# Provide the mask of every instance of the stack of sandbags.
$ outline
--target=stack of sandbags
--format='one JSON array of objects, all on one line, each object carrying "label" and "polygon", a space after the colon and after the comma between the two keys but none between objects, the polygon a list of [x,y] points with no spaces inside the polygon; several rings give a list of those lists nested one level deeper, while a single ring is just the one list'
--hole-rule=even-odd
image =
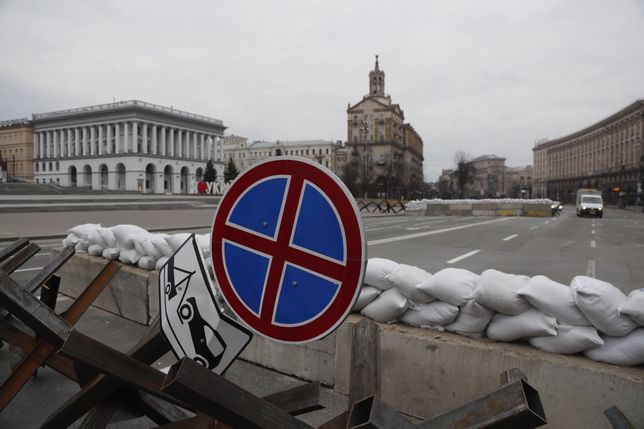
[{"label": "stack of sandbags", "polygon": [[574,354],[586,351],[603,345],[604,343],[597,331],[575,304],[572,291],[569,286],[554,281],[544,276],[540,275],[531,278],[525,286],[519,290],[518,294],[524,298],[532,305],[546,315],[557,319],[556,335],[538,336],[529,338],[528,342],[534,347],[546,352],[564,354]]},{"label": "stack of sandbags", "polygon": [[[174,253],[189,237],[190,233],[181,233],[172,235],[151,233],[144,229],[135,225],[123,224],[107,228],[97,224],[82,224],[69,229],[68,235],[63,241],[63,246],[74,246],[77,251],[86,252],[93,256],[101,256],[107,259],[116,260],[132,265],[137,265],[141,268],[149,270],[160,269]],[[196,235],[196,240],[207,265],[211,267],[210,252],[210,234]]]},{"label": "stack of sandbags", "polygon": [[399,264],[393,261],[382,258],[370,258],[367,263],[364,279],[364,284],[361,289],[354,311],[360,311],[360,313],[369,318],[381,322],[389,322],[395,320],[408,308],[409,304],[408,299],[398,292],[388,278],[389,275],[395,271]]}]

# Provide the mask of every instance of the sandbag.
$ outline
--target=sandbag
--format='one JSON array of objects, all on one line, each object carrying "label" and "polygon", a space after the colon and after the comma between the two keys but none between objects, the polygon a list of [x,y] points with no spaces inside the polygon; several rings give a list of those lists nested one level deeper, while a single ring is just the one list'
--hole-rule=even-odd
[{"label": "sandbag", "polygon": [[158,234],[142,234],[135,236],[134,241],[135,245],[135,249],[142,255],[147,256],[151,258],[156,262],[160,257],[165,256],[157,246],[153,244],[153,240],[154,241],[164,240],[165,236]]},{"label": "sandbag", "polygon": [[186,241],[190,237],[191,233],[179,233],[171,235],[170,236],[166,238],[167,243],[169,244],[173,251],[174,252],[176,252]]},{"label": "sandbag", "polygon": [[531,305],[516,292],[527,284],[529,277],[522,275],[507,274],[493,269],[488,269],[483,272],[480,277],[472,296],[479,303],[497,312],[507,315],[515,315],[523,313],[531,309]]},{"label": "sandbag", "polygon": [[588,350],[583,354],[587,357],[593,360],[604,362],[617,365],[631,366],[644,364],[644,328],[636,328],[626,335],[618,337],[614,337],[602,335],[604,346]]},{"label": "sandbag", "polygon": [[361,314],[371,319],[381,322],[388,322],[393,321],[405,312],[409,305],[408,299],[404,296],[395,288],[391,288],[379,294],[379,296],[361,310]]},{"label": "sandbag", "polygon": [[91,244],[88,240],[87,240],[82,239],[78,241],[75,246],[75,250],[78,252],[87,252],[88,248]]},{"label": "sandbag", "polygon": [[399,264],[396,262],[382,258],[370,258],[367,263],[365,274],[364,283],[382,290],[386,290],[392,287],[392,284],[387,280],[387,276],[391,274],[396,269]]},{"label": "sandbag", "polygon": [[445,327],[446,330],[467,336],[478,337],[482,336],[487,326],[494,316],[494,311],[480,304],[473,299],[472,299],[463,306],[461,306],[456,320]]},{"label": "sandbag", "polygon": [[644,288],[631,291],[628,296],[627,301],[623,303],[618,306],[618,313],[621,315],[625,315],[631,318],[633,321],[641,326],[644,326]]},{"label": "sandbag", "polygon": [[87,235],[87,240],[91,243],[93,244],[97,244],[104,248],[105,247],[107,246],[105,242],[97,229],[92,231],[90,231]]},{"label": "sandbag", "polygon": [[154,270],[155,268],[156,260],[148,256],[141,256],[138,261],[137,264],[140,268],[148,270]]},{"label": "sandbag", "polygon": [[120,253],[120,249],[116,248],[105,248],[102,253],[102,257],[106,259],[113,260],[119,259],[118,258]]},{"label": "sandbag", "polygon": [[106,245],[106,247],[115,248],[119,245],[118,244],[115,236],[113,232],[110,228],[109,228],[102,227],[97,230],[102,239]]},{"label": "sandbag", "polygon": [[594,327],[590,326],[559,325],[556,327],[557,335],[555,336],[534,337],[527,340],[534,347],[545,352],[563,354],[576,354],[593,348],[602,346],[604,342]]},{"label": "sandbag", "polygon": [[63,239],[62,244],[65,247],[74,247],[81,239],[73,234],[74,233],[70,233]]},{"label": "sandbag", "polygon": [[98,244],[90,244],[87,249],[87,253],[92,256],[102,256],[102,255],[104,248],[102,245]]},{"label": "sandbag", "polygon": [[122,250],[119,254],[119,260],[124,263],[132,265],[136,264],[139,259],[141,256],[139,252],[135,249],[128,249],[126,250]]},{"label": "sandbag", "polygon": [[89,240],[88,237],[90,232],[95,231],[100,228],[101,228],[101,224],[97,224],[85,223],[87,224],[76,225],[65,232],[73,234],[81,239],[85,240]]},{"label": "sandbag", "polygon": [[464,306],[470,299],[470,297],[476,287],[479,277],[480,276],[468,270],[459,268],[446,268],[439,271],[432,276],[421,286],[421,290],[442,301],[458,306]]},{"label": "sandbag", "polygon": [[132,249],[136,248],[135,247],[134,241],[136,236],[149,233],[146,230],[135,225],[125,224],[115,225],[110,228],[115,237],[119,247],[125,250]]},{"label": "sandbag", "polygon": [[386,276],[386,278],[392,285],[398,289],[401,294],[416,303],[428,303],[436,300],[434,297],[424,292],[421,288],[424,282],[428,281],[432,275],[423,269],[405,264],[399,264],[392,273]]},{"label": "sandbag", "polygon": [[168,257],[172,256],[174,254],[174,250],[172,248],[168,243],[167,240],[170,236],[165,234],[159,234],[157,238],[152,238],[151,242],[163,256]]},{"label": "sandbag", "polygon": [[196,234],[195,237],[197,244],[201,251],[204,256],[204,257],[208,257],[211,253],[210,248],[210,234]]},{"label": "sandbag", "polygon": [[495,341],[500,341],[509,342],[531,337],[557,335],[555,318],[547,316],[537,309],[531,309],[521,314],[509,316],[502,314],[496,314],[488,326],[485,334],[491,339]]},{"label": "sandbag", "polygon": [[618,308],[621,304],[625,303],[627,299],[626,295],[614,286],[608,283],[594,278],[583,276],[576,276],[571,283],[571,288],[575,304],[591,323],[595,327],[604,334],[612,336],[622,336],[627,334],[638,326],[627,316],[618,314]]},{"label": "sandbag", "polygon": [[352,311],[357,312],[361,310],[378,296],[381,291],[373,286],[363,285],[360,290],[359,295],[353,307]]},{"label": "sandbag", "polygon": [[529,303],[549,316],[555,317],[560,323],[581,326],[590,326],[591,324],[585,316],[580,311],[575,304],[570,287],[552,280],[542,275],[531,277],[525,286],[517,291],[518,295],[526,299]]},{"label": "sandbag", "polygon": [[399,317],[400,321],[408,325],[418,327],[441,327],[450,323],[457,317],[459,310],[458,306],[446,302],[437,301],[427,304],[412,304],[405,313]]}]

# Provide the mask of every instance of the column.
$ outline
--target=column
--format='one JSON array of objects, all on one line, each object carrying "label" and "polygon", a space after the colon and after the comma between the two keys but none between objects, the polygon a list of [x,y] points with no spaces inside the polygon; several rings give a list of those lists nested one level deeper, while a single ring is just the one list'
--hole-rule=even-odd
[{"label": "column", "polygon": [[198,152],[198,146],[195,132],[190,132],[191,137],[190,139],[192,151],[192,158],[195,159],[199,159]]},{"label": "column", "polygon": [[75,128],[74,131],[74,156],[77,157],[80,155],[80,132],[79,128]]},{"label": "column", "polygon": [[129,135],[129,126],[128,122],[124,122],[122,123],[123,127],[123,142],[122,140],[123,148],[123,153],[127,153],[131,151]]},{"label": "column", "polygon": [[48,130],[45,134],[45,158],[50,158],[51,156],[51,147],[50,149],[51,141],[51,132],[49,131]]},{"label": "column", "polygon": [[164,156],[165,156],[165,139],[166,129],[165,127],[161,127],[161,155]]},{"label": "column", "polygon": [[158,143],[157,128],[156,124],[152,124],[152,130],[151,145],[152,153],[153,155],[157,155],[158,151],[158,147],[157,149]]},{"label": "column", "polygon": [[205,136],[202,132],[200,135],[200,159],[202,160],[206,160],[206,156],[205,147],[206,147],[205,142]]},{"label": "column", "polygon": [[103,125],[101,124],[97,126],[98,128],[98,155],[102,155],[104,154],[103,145]]},{"label": "column", "polygon": [[33,159],[38,159],[40,156],[39,137],[39,133],[35,132],[33,134]]},{"label": "column", "polygon": [[174,144],[175,140],[174,139],[174,135],[175,131],[174,128],[169,128],[170,137],[169,154],[170,157],[174,157],[175,155],[175,149]]},{"label": "column", "polygon": [[95,126],[90,126],[89,129],[89,154],[94,157],[97,153],[96,148],[96,131]]},{"label": "column", "polygon": [[182,157],[183,152],[182,143],[183,145],[182,136],[182,130],[178,129],[177,132],[177,157],[180,158]]},{"label": "column", "polygon": [[143,154],[147,154],[148,152],[148,126],[145,122],[141,124],[142,128],[142,148]]},{"label": "column", "polygon": [[[111,153],[112,155],[112,130],[113,124],[106,124],[106,154],[110,155]],[[109,174],[108,172],[108,176],[109,178]]]},{"label": "column", "polygon": [[88,155],[87,148],[87,128],[82,126],[81,131],[81,137],[80,152],[80,156],[86,156]]},{"label": "column", "polygon": [[116,124],[115,122],[115,130],[114,134],[115,142],[115,154],[122,154],[123,152],[121,133],[121,124],[117,122]]},{"label": "column", "polygon": [[58,130],[53,130],[52,133],[53,138],[52,142],[53,146],[52,155],[53,158],[58,158],[59,154],[59,135]]},{"label": "column", "polygon": [[38,137],[38,158],[42,159],[43,157],[44,159],[44,153],[45,141],[44,143],[45,138],[43,133],[41,132],[37,132],[39,133],[36,133]]},{"label": "column", "polygon": [[223,138],[218,137],[219,149],[219,154],[218,161],[223,161],[224,159],[224,149]]},{"label": "column", "polygon": [[138,140],[139,142],[138,135],[138,122],[134,121],[133,123],[132,121],[132,136],[131,140],[132,150],[133,153],[140,153],[139,149]]},{"label": "column", "polygon": [[73,149],[73,137],[72,130],[73,129],[69,128],[65,131],[67,131],[67,157],[72,157],[74,152]]}]

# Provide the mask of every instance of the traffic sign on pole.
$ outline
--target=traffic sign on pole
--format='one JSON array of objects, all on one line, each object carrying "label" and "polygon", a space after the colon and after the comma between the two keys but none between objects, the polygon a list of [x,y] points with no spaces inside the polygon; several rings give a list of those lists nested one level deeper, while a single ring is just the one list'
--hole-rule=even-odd
[{"label": "traffic sign on pole", "polygon": [[305,158],[280,157],[259,163],[239,175],[221,200],[215,215],[212,232],[212,254],[215,276],[225,300],[238,317],[257,333],[281,342],[302,343],[322,338],[334,330],[350,312],[359,293],[366,262],[366,245],[358,208],[352,196],[342,182],[332,172]]}]

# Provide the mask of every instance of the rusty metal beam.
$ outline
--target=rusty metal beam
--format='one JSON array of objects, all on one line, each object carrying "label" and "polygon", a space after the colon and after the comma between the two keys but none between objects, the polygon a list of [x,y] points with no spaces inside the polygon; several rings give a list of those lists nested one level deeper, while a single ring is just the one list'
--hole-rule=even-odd
[{"label": "rusty metal beam", "polygon": [[[55,352],[56,345],[46,339],[42,339],[37,343],[0,387],[0,412],[4,409],[33,374],[47,359],[51,355]],[[71,325],[74,325],[91,304],[102,291],[121,268],[121,265],[113,261],[110,261],[72,304],[66,312],[62,315],[62,319]]]},{"label": "rusty metal beam", "polygon": [[314,411],[323,408],[320,404],[320,382],[310,382],[266,396],[262,397],[262,399],[294,416]]},{"label": "rusty metal beam", "polygon": [[475,428],[480,429],[523,428],[527,429],[539,427],[547,423],[544,411],[537,391],[522,379],[502,385],[491,392],[469,402],[468,403],[418,424],[418,429],[462,429]]},{"label": "rusty metal beam", "polygon": [[33,293],[53,274],[74,255],[75,251],[74,247],[66,247],[48,264],[41,270],[30,280],[25,285],[25,289],[31,293]]},{"label": "rusty metal beam", "polygon": [[55,313],[45,304],[35,297],[27,290],[18,284],[4,271],[0,271],[0,304],[30,328],[36,332],[38,336],[47,339],[57,346],[62,344],[71,331],[71,327],[68,323]]},{"label": "rusty metal beam", "polygon": [[0,262],[4,261],[16,253],[21,249],[29,244],[29,240],[23,237],[14,242],[10,245],[0,252]]},{"label": "rusty metal beam", "polygon": [[58,294],[60,282],[60,277],[56,275],[52,275],[42,286],[40,296],[40,300],[44,303],[54,312],[57,302]]},{"label": "rusty metal beam", "polygon": [[28,243],[25,247],[19,250],[14,256],[7,260],[3,262],[0,266],[0,270],[2,270],[9,274],[13,273],[16,270],[30,259],[34,255],[39,252],[40,248],[39,246],[33,243]]},{"label": "rusty metal beam", "polygon": [[[116,392],[125,385],[124,380],[102,373],[97,375],[90,381],[84,385],[82,389],[49,416],[43,425],[41,429],[51,429],[69,426],[98,404]],[[145,364],[151,364],[169,351],[169,345],[162,338],[159,326],[159,319],[157,318],[140,341],[128,352],[129,356]],[[162,379],[163,374],[159,378],[159,383]]]},{"label": "rusty metal beam", "polygon": [[310,426],[299,420],[277,407],[251,394],[233,383],[205,368],[190,359],[184,358],[171,368],[162,386],[162,391],[167,393],[193,406],[196,410],[212,417],[233,428],[269,429],[310,428]]},{"label": "rusty metal beam", "polygon": [[416,426],[398,411],[377,397],[372,395],[354,403],[350,412],[347,429],[387,429],[391,428],[402,429],[414,429]]},{"label": "rusty metal beam", "polygon": [[[25,352],[32,350],[36,345],[38,340],[14,326],[5,319],[0,319],[0,338],[6,341],[10,344],[19,348]],[[45,360],[45,364],[73,381],[77,381],[77,377],[74,368],[74,364],[72,360],[56,354],[52,354]]]}]

